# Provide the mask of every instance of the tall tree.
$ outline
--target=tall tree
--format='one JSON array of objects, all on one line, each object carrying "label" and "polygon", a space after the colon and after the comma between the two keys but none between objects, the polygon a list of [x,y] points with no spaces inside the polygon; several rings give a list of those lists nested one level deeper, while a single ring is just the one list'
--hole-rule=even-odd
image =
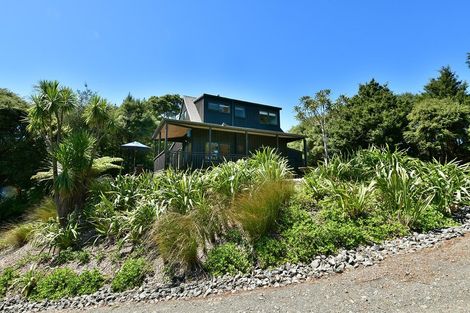
[{"label": "tall tree", "polygon": [[385,85],[379,84],[375,79],[369,82],[360,86],[357,94],[349,98],[344,97],[337,106],[329,122],[330,138],[331,148],[343,153],[354,151],[358,149],[370,147],[370,145],[383,146],[387,145],[404,148],[403,130],[407,124],[406,116],[411,111],[412,105],[412,96],[397,96]]},{"label": "tall tree", "polygon": [[470,69],[470,52],[468,53],[467,54],[467,58],[466,62]]},{"label": "tall tree", "polygon": [[463,103],[468,95],[467,92],[467,88],[468,86],[466,82],[459,80],[455,72],[453,72],[449,66],[445,66],[447,67],[442,67],[439,71],[439,76],[436,78],[432,78],[424,88],[424,95],[439,99],[450,98],[458,101],[461,103]]},{"label": "tall tree", "polygon": [[152,108],[153,113],[157,119],[161,119],[163,117],[167,118],[168,117],[173,117],[177,115],[180,111],[181,107],[183,103],[183,100],[180,95],[176,94],[169,94],[161,96],[153,96],[149,97],[146,101],[148,105]]},{"label": "tall tree", "polygon": [[[96,147],[110,120],[106,101],[96,96],[91,97],[89,104],[84,108],[84,120],[91,133],[84,129],[71,129],[67,123],[70,114],[75,107],[77,98],[75,93],[69,88],[60,86],[57,81],[40,81],[36,88],[36,93],[32,96],[33,104],[28,113],[29,123],[28,127],[30,131],[36,133],[44,139],[46,143],[49,157],[51,161],[51,170],[44,172],[39,172],[34,178],[52,181],[54,200],[58,210],[59,220],[62,226],[66,225],[68,216],[73,211],[82,207],[88,184],[95,171],[94,167],[97,161],[102,163],[97,167],[104,169],[115,167],[112,162],[119,160],[106,158],[96,159]],[[92,134],[98,136],[96,139]]]},{"label": "tall tree", "polygon": [[151,137],[158,123],[156,116],[153,112],[152,107],[144,100],[135,98],[130,94],[127,95],[120,107],[120,111],[123,119],[125,135],[125,141],[131,141],[136,140],[146,144],[151,144]]},{"label": "tall tree", "polygon": [[470,132],[470,106],[458,102],[449,98],[441,99],[425,98],[416,104],[412,111],[408,116],[410,122],[407,130],[404,135],[409,144],[418,152],[418,156],[425,159],[430,159],[434,158],[440,161],[450,160],[455,158],[465,161],[469,161],[470,144],[469,130]]},{"label": "tall tree", "polygon": [[296,113],[296,118],[305,126],[303,127],[319,128],[320,132],[323,149],[323,157],[325,164],[328,164],[329,158],[328,140],[329,136],[328,127],[328,121],[329,115],[333,107],[333,103],[330,98],[331,91],[328,89],[317,91],[314,97],[306,96],[301,97],[299,105],[295,106],[294,109]]}]

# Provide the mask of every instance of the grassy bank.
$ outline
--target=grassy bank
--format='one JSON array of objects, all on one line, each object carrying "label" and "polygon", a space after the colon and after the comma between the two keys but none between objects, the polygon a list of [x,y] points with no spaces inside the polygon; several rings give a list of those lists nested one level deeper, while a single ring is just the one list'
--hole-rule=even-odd
[{"label": "grassy bank", "polygon": [[[423,162],[400,153],[376,149],[364,150],[347,159],[335,158],[326,166],[319,166],[307,174],[300,185],[294,186],[286,161],[267,148],[246,160],[228,162],[205,171],[177,172],[170,170],[153,175],[105,177],[96,181],[89,190],[85,207],[71,216],[67,228],[60,227],[54,215],[38,214],[53,204],[46,201],[23,223],[11,226],[0,238],[4,249],[13,249],[26,244],[39,247],[46,252],[41,260],[27,260],[3,271],[0,277],[0,297],[8,292],[20,293],[33,299],[54,298],[90,293],[109,283],[116,292],[140,285],[145,277],[155,271],[154,261],[158,259],[162,261],[166,279],[180,279],[205,272],[214,276],[249,271],[256,266],[265,268],[287,262],[308,262],[317,254],[330,254],[341,248],[353,248],[359,245],[375,243],[415,231],[420,232],[453,225],[452,212],[461,206],[469,203],[469,166],[453,163]],[[113,270],[106,274],[101,272],[101,263],[111,263]],[[84,272],[79,265],[76,271],[69,269],[70,264],[89,264]],[[44,291],[51,286],[58,292],[51,293]],[[78,288],[83,280],[90,282],[83,288]],[[34,269],[25,271],[32,264],[36,264]]]}]

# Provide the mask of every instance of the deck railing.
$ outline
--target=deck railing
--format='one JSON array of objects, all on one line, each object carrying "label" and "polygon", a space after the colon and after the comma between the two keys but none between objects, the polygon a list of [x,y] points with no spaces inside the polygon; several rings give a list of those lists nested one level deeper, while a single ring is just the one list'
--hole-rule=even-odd
[{"label": "deck railing", "polygon": [[223,162],[230,161],[236,161],[240,159],[246,158],[246,154],[223,154],[215,152],[211,154],[201,153],[195,153],[185,152],[181,150],[177,151],[169,151],[165,154],[163,153],[154,159],[155,165],[155,170],[161,170],[165,168],[184,169],[190,168],[194,169],[199,168],[206,168],[210,166],[219,164]]}]

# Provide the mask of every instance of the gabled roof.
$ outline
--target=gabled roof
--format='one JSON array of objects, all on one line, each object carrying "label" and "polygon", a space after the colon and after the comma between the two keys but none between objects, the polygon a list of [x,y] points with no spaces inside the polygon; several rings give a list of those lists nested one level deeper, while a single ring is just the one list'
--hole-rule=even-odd
[{"label": "gabled roof", "polygon": [[196,99],[195,97],[187,96],[183,96],[184,103],[184,107],[185,105],[189,117],[191,121],[198,122],[202,122],[202,119],[196,107],[195,103],[194,103]]}]

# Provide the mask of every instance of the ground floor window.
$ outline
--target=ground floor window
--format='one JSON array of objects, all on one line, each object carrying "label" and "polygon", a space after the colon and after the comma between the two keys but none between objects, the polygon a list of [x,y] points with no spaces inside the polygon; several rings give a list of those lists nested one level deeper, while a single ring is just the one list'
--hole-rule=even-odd
[{"label": "ground floor window", "polygon": [[225,156],[230,154],[230,144],[224,143],[213,142],[209,144],[209,142],[206,142],[205,147],[205,154],[207,155],[212,154],[212,157]]}]

